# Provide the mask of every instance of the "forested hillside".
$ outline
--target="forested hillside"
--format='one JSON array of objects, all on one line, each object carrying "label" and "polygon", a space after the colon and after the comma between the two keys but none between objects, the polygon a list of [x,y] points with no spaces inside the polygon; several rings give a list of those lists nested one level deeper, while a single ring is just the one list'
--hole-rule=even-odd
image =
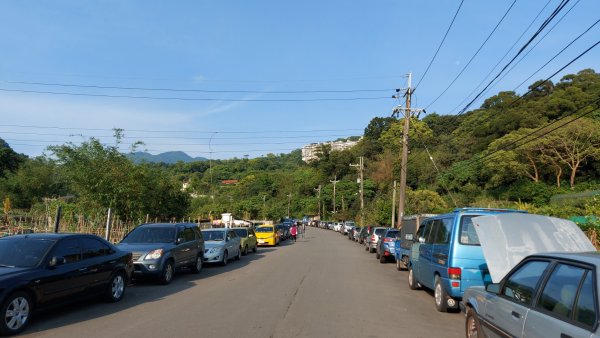
[{"label": "forested hillside", "polygon": [[[6,143],[0,141],[0,196],[4,201],[4,215],[24,211],[47,210],[49,198],[55,204],[61,203],[81,214],[98,214],[110,207],[123,219],[137,222],[147,215],[163,219],[175,217],[210,218],[227,211],[248,219],[276,219],[287,216],[288,206],[292,217],[322,213],[326,219],[358,219],[359,207],[358,171],[349,165],[356,163],[361,155],[365,160],[365,222],[389,224],[391,220],[393,180],[399,180],[402,121],[388,116],[390,112],[381,112],[366,128],[358,145],[341,153],[323,146],[319,159],[307,164],[302,161],[300,149],[287,154],[269,154],[260,158],[202,161],[172,164],[134,163],[115,147],[102,145],[98,140],[91,139],[81,145],[67,144],[50,147],[47,157],[30,158],[14,153]],[[575,199],[565,205],[550,202],[553,195],[600,190],[600,75],[590,68],[564,77],[556,83],[538,81],[529,87],[530,91],[522,97],[513,92],[501,92],[485,100],[481,107],[458,115],[441,115],[433,112],[412,117],[410,134],[410,151],[407,169],[409,190],[406,213],[436,213],[464,206],[500,206],[519,207],[562,217],[600,214],[600,197]],[[335,201],[337,214],[333,214],[333,178],[338,180]],[[122,135],[116,132],[117,143]]]}]

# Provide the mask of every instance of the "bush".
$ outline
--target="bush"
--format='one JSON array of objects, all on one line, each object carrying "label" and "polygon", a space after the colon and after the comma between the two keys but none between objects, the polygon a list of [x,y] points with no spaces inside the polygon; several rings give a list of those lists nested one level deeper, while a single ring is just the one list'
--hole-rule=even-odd
[{"label": "bush", "polygon": [[554,193],[554,189],[543,183],[528,181],[518,181],[509,187],[502,197],[513,201],[518,200],[523,202],[532,203],[537,206],[543,206],[549,202]]}]

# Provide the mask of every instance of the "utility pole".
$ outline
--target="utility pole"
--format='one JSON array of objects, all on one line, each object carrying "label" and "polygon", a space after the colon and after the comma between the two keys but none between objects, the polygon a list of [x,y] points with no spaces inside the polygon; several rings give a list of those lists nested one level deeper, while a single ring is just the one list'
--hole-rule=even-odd
[{"label": "utility pole", "polygon": [[321,219],[321,187],[322,187],[320,183],[317,189],[316,187],[315,190],[316,191],[318,192],[318,217],[320,221]]},{"label": "utility pole", "polygon": [[396,180],[394,180],[393,185],[393,193],[392,206],[392,210],[391,227],[394,227],[395,223],[395,217],[396,193]]},{"label": "utility pole", "polygon": [[399,116],[402,110],[404,117],[404,125],[402,139],[402,147],[401,170],[400,187],[398,205],[397,228],[401,228],[402,224],[402,219],[404,215],[405,204],[406,186],[407,167],[408,151],[409,137],[410,119],[413,112],[420,112],[424,109],[411,109],[411,103],[412,87],[411,89],[412,74],[408,73],[408,86],[405,93],[406,101],[404,108],[399,106],[394,109],[394,116]]},{"label": "utility pole", "polygon": [[292,194],[290,193],[286,196],[288,197],[288,202],[287,217],[289,220],[290,216],[290,210]]},{"label": "utility pole", "polygon": [[360,196],[360,205],[361,223],[361,227],[364,223],[364,215],[363,211],[364,207],[364,187],[363,183],[364,177],[364,158],[362,155],[359,159],[359,164],[350,164],[351,167],[356,167],[359,169],[360,175],[360,186],[359,190]]},{"label": "utility pole", "polygon": [[263,196],[263,218],[266,222],[266,197],[268,196],[264,195]]},{"label": "utility pole", "polygon": [[337,176],[336,174],[333,181],[330,180],[331,183],[333,183],[333,210],[334,216],[335,218],[336,208],[336,185],[339,181],[337,180]]}]

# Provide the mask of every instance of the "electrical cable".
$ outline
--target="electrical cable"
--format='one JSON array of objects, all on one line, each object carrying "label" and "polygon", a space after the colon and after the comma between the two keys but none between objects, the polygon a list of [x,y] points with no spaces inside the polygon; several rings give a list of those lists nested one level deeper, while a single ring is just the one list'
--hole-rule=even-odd
[{"label": "electrical cable", "polygon": [[461,0],[461,1],[443,37],[427,67],[421,78],[419,80],[416,85],[412,91],[413,95],[423,80],[426,76],[431,67],[441,48],[452,27],[459,12],[465,0]]},{"label": "electrical cable", "polygon": [[0,91],[7,92],[42,94],[76,96],[91,97],[114,98],[139,99],[160,100],[196,101],[209,101],[232,102],[309,102],[332,101],[349,101],[376,100],[389,99],[389,96],[381,97],[362,97],[340,98],[322,98],[300,99],[239,99],[217,98],[195,98],[173,97],[142,96],[128,95],[99,94],[87,93],[60,92],[16,89],[15,89],[0,88]]},{"label": "electrical cable", "polygon": [[464,72],[486,44],[502,22],[503,22],[506,17],[515,4],[517,0],[513,0],[512,4],[509,7],[493,29],[484,41],[470,59],[467,63],[458,74],[442,92],[424,109],[428,108],[440,99],[452,86]]}]

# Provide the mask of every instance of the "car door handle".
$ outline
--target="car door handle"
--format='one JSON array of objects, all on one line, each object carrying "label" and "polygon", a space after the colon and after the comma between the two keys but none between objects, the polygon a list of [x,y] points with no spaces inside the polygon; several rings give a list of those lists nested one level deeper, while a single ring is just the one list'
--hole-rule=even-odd
[{"label": "car door handle", "polygon": [[88,270],[88,269],[84,267],[85,268],[82,268],[78,269],[79,272],[83,272]]},{"label": "car door handle", "polygon": [[513,317],[517,318],[518,319],[522,318],[520,317],[522,316],[518,313],[514,311],[511,312],[511,313]]},{"label": "car door handle", "polygon": [[563,333],[561,333],[560,338],[573,338],[573,337],[567,334]]}]

